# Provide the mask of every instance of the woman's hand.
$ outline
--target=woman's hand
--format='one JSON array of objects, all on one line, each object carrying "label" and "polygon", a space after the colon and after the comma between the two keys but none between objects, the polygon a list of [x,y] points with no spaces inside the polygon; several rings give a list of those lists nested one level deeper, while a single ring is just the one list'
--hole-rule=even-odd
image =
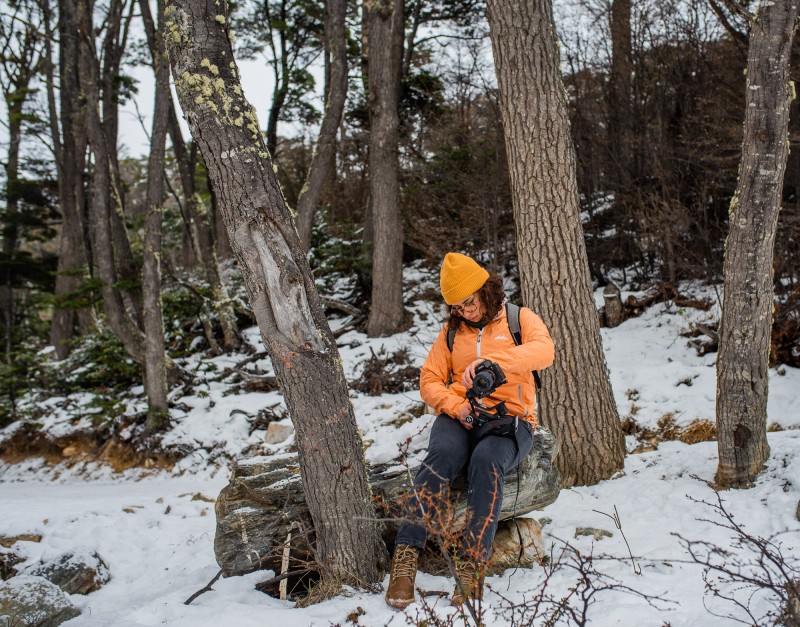
[{"label": "woman's hand", "polygon": [[472,408],[468,405],[465,405],[459,408],[457,418],[464,427],[469,430],[473,428],[473,424],[470,422],[466,422],[466,418],[469,414]]},{"label": "woman's hand", "polygon": [[483,363],[484,359],[476,359],[467,366],[462,376],[462,382],[464,386],[468,389],[472,387],[473,380],[475,376],[475,370],[477,366]]}]

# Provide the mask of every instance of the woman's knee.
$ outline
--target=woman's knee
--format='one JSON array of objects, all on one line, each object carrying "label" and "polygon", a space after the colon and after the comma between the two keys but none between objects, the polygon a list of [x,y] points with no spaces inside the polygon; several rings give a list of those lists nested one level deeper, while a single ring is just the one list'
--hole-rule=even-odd
[{"label": "woman's knee", "polygon": [[497,476],[502,479],[505,475],[514,459],[516,451],[513,439],[509,438],[496,438],[496,442],[491,442],[490,438],[486,438],[475,448],[470,459],[469,470],[469,476],[474,477],[479,475],[492,477]]},{"label": "woman's knee", "polygon": [[469,454],[469,440],[467,431],[457,422],[447,416],[440,415],[436,420],[430,436],[427,455],[423,463],[446,474],[451,478],[463,467]]}]

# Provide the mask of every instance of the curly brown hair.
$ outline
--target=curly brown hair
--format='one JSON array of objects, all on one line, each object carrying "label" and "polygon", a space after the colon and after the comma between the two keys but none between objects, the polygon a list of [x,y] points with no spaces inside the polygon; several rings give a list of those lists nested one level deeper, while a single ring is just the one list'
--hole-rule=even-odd
[{"label": "curly brown hair", "polygon": [[[501,277],[494,273],[490,273],[488,278],[484,284],[476,293],[479,299],[483,309],[483,315],[479,321],[479,324],[484,325],[491,321],[497,315],[501,308],[505,299],[505,295],[503,289],[503,281]],[[448,308],[450,314],[447,320],[448,330],[458,331],[465,318],[453,313],[451,308]]]}]

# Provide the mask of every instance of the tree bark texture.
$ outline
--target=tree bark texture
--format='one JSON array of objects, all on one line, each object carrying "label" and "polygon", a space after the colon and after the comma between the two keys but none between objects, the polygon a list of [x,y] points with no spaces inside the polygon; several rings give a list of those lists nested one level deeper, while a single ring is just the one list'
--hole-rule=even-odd
[{"label": "tree bark texture", "polygon": [[317,536],[316,557],[325,577],[358,584],[378,581],[386,556],[372,507],[363,451],[338,352],[323,311],[304,252],[275,175],[254,110],[243,96],[229,36],[228,16],[214,0],[169,0],[167,7],[167,39],[178,95],[193,135],[203,155],[264,342],[269,352],[296,431],[301,476]]},{"label": "tree bark texture", "polygon": [[399,115],[398,111],[404,28],[403,0],[365,0],[364,9],[367,13],[368,37],[368,68],[369,84],[368,93],[370,128],[369,151],[370,204],[373,224],[372,279],[372,298],[367,330],[369,336],[373,337],[395,333],[402,328],[404,317],[402,278],[403,233],[400,200],[398,149]]},{"label": "tree bark texture", "polygon": [[[164,425],[168,409],[168,391],[161,286],[162,224],[165,154],[169,107],[171,98],[169,86],[169,62],[164,41],[164,0],[157,0],[157,26],[152,56],[155,79],[155,98],[148,170],[143,266],[142,271],[143,319],[145,338],[145,390],[148,400],[148,415],[146,425],[148,431],[156,431]],[[149,11],[148,0],[139,0],[143,11]]]},{"label": "tree bark texture", "polygon": [[540,421],[555,433],[560,448],[555,460],[561,474],[563,485],[592,484],[613,474],[624,465],[624,441],[604,359],[579,213],[575,153],[571,138],[550,0],[494,0],[488,4],[489,25],[500,94],[500,107],[507,147],[514,211],[523,301],[540,314],[548,326],[556,346],[555,364],[542,373],[543,386],[540,395]]},{"label": "tree bark texture", "polygon": [[[83,179],[87,141],[85,112],[82,104],[76,101],[75,94],[80,93],[78,78],[78,30],[74,0],[62,0],[59,4],[59,39],[60,87],[59,91],[60,129],[58,124],[59,114],[55,106],[54,83],[52,73],[48,70],[47,85],[53,143],[55,151],[58,176],[59,204],[63,219],[61,229],[59,257],[55,288],[56,299],[75,292],[89,275],[87,250],[84,235],[84,222],[82,214],[85,198]],[[75,327],[76,310],[71,307],[56,307],[53,312],[50,339],[59,359],[65,359],[70,351],[70,343]],[[90,320],[89,327],[94,325],[93,310],[89,307],[80,309],[78,315]]]},{"label": "tree bark texture", "polygon": [[725,247],[723,311],[720,324],[717,366],[717,419],[719,462],[716,479],[721,486],[740,487],[751,485],[770,454],[766,436],[769,352],[773,309],[773,249],[781,201],[782,185],[789,149],[788,137],[789,109],[795,94],[789,73],[789,59],[798,17],[798,1],[760,2],[751,25],[748,57],[745,124],[738,185],[729,210],[730,228]]},{"label": "tree bark texture", "polygon": [[327,22],[326,35],[331,56],[330,71],[325,111],[311,165],[305,182],[297,202],[297,228],[303,247],[307,251],[310,247],[314,215],[320,200],[325,182],[335,170],[336,148],[336,135],[342,119],[347,92],[348,72],[346,42],[346,20],[347,0],[327,0]]}]

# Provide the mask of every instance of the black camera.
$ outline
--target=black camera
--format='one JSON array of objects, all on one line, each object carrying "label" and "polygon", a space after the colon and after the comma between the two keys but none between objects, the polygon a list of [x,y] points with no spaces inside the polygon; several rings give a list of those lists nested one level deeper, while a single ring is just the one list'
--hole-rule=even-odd
[{"label": "black camera", "polygon": [[499,387],[507,382],[507,380],[499,365],[496,363],[486,360],[476,367],[474,376],[472,386],[467,392],[467,398],[483,398],[489,395]]}]

